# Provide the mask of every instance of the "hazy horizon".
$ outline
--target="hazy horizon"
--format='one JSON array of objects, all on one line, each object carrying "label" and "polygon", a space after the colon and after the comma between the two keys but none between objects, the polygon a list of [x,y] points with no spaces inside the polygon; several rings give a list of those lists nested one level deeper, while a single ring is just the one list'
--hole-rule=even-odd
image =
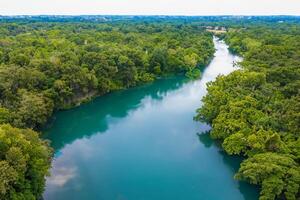
[{"label": "hazy horizon", "polygon": [[268,14],[264,15],[244,14],[245,15],[240,14],[222,15],[223,14],[215,15],[186,15],[166,14],[143,14],[145,15],[141,14],[14,14],[8,15],[0,14],[0,16],[9,17],[28,16],[146,16],[144,17],[151,16],[164,16],[169,17],[167,16],[174,17],[218,17],[223,17],[221,16],[227,17],[225,16],[232,17],[253,17],[260,17],[275,16],[273,17],[280,16],[285,16],[300,17],[300,13],[299,15],[293,14]]},{"label": "hazy horizon", "polygon": [[108,1],[100,0],[45,0],[41,1],[31,0],[0,0],[0,15],[8,16],[27,15],[145,15],[182,16],[213,16],[226,15],[249,16],[286,15],[300,16],[300,1],[294,0],[285,0],[284,2],[281,0],[230,0],[225,1],[215,0],[211,0],[207,1],[203,0],[163,0],[112,0]]}]

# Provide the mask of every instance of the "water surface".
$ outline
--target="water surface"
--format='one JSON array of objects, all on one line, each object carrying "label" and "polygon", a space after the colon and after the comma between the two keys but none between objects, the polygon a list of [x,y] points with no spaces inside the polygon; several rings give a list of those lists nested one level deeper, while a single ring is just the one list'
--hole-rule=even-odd
[{"label": "water surface", "polygon": [[258,198],[258,190],[253,186],[235,181],[233,176],[239,166],[240,158],[227,156],[205,133],[198,137],[197,134],[210,130],[208,125],[193,121],[194,112],[201,104],[200,98],[206,93],[206,83],[214,79],[220,74],[227,74],[234,70],[233,61],[237,61],[239,58],[230,54],[225,43],[215,40],[215,46],[217,50],[211,64],[204,69],[201,80],[188,81],[181,77],[163,79],[144,86],[106,95],[80,107],[66,111],[58,112],[52,125],[45,133],[45,137],[51,140],[55,151],[55,157],[52,165],[51,176],[47,180],[46,190],[43,197],[47,200],[176,200],[222,200],[226,199],[235,200],[250,200]]}]

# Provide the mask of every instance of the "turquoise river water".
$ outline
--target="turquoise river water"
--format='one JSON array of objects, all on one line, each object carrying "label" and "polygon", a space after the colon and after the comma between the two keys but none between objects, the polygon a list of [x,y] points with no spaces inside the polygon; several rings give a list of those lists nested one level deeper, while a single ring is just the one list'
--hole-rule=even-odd
[{"label": "turquoise river water", "polygon": [[218,41],[215,37],[214,41],[216,50],[214,59],[203,71],[201,79],[193,81],[189,81],[182,77],[162,79],[144,86],[116,92],[97,98],[91,102],[76,108],[56,113],[50,128],[44,131],[45,138],[49,139],[55,151],[55,155],[52,165],[51,176],[47,178],[46,189],[44,193],[44,200],[228,200],[251,200],[258,199],[258,189],[251,185],[234,180],[233,177],[239,166],[241,158],[226,155],[204,132],[210,129],[208,125],[193,121],[196,109],[201,106],[201,99],[206,92],[206,83],[213,80],[220,74],[227,74],[234,70],[233,62],[241,59],[229,53],[227,45],[222,41]]}]

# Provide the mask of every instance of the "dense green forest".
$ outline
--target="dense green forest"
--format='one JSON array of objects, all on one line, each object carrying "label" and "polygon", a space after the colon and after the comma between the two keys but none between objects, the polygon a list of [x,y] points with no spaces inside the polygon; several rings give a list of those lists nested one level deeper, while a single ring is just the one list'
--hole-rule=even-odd
[{"label": "dense green forest", "polygon": [[68,108],[88,98],[98,95],[104,94],[113,90],[131,87],[145,82],[152,81],[159,76],[197,71],[195,67],[208,64],[214,51],[211,35],[191,26],[183,26],[177,27],[160,24],[145,26],[141,25],[125,26],[113,26],[106,24],[101,25],[85,24],[28,24],[24,25],[14,24],[3,24],[0,30],[1,37],[0,42],[0,87],[1,101],[2,123],[9,123],[17,127],[27,127],[36,128],[44,124],[55,109]]},{"label": "dense green forest", "polygon": [[160,77],[177,74],[186,74],[191,77],[199,76],[200,72],[199,67],[207,65],[213,56],[214,50],[211,34],[196,26],[177,24],[158,23],[116,24],[74,23],[70,22],[44,23],[16,22],[12,23],[2,23],[0,27],[0,123],[5,125],[0,125],[0,199],[38,199],[42,194],[45,180],[43,176],[47,175],[51,159],[51,151],[48,144],[40,139],[37,133],[29,129],[38,130],[44,125],[55,110],[69,108],[89,99],[112,91],[131,87],[148,82]]},{"label": "dense green forest", "polygon": [[300,140],[299,136],[300,130],[300,25],[282,25],[278,24],[231,29],[224,37],[232,52],[239,54],[244,58],[240,69],[226,76],[219,76],[217,80],[208,84],[208,94],[203,98],[204,106],[198,109],[196,119],[212,124],[211,137],[220,141],[225,151],[229,154],[243,155],[245,158],[234,178],[262,186],[261,187],[260,200],[283,199],[299,199],[300,195]]},{"label": "dense green forest", "polygon": [[172,17],[164,16],[158,17],[136,16],[75,16],[61,17],[49,16],[21,17],[0,17],[0,199],[39,199],[44,189],[45,179],[51,164],[52,151],[47,142],[41,139],[36,131],[41,129],[55,111],[75,106],[94,97],[118,90],[140,85],[168,75],[183,74],[194,78],[199,76],[199,68],[208,64],[213,57],[214,49],[211,33],[205,32],[205,26],[224,26],[229,30],[227,34],[221,35],[229,45],[231,51],[244,57],[240,69],[227,76],[219,76],[216,81],[208,84],[208,95],[203,98],[204,106],[198,110],[196,119],[212,124],[211,136],[221,142],[224,149],[228,154],[236,154],[246,157],[236,175],[237,179],[247,181],[261,186],[261,199],[297,199],[300,195],[300,141],[299,137],[300,123],[300,33],[299,18],[286,16],[274,17],[232,17],[228,16],[212,17]]}]

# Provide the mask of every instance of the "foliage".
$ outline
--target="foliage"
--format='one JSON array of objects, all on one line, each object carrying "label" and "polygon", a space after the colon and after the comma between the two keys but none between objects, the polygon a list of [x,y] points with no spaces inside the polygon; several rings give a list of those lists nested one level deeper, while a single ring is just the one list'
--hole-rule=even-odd
[{"label": "foliage", "polygon": [[201,76],[201,72],[200,69],[196,68],[192,69],[189,69],[191,70],[187,71],[185,75],[189,78],[192,79],[197,79]]},{"label": "foliage", "polygon": [[254,184],[261,184],[262,186],[261,194],[260,199],[273,199],[282,195],[284,195],[286,199],[295,199],[298,194],[299,190],[300,178],[300,170],[299,166],[293,159],[290,155],[284,154],[280,154],[268,152],[269,153],[263,153],[257,154],[244,161],[235,177],[242,180],[246,180]]},{"label": "foliage", "polygon": [[213,55],[214,49],[211,34],[204,31],[200,27],[189,25],[174,25],[161,23],[139,24],[129,24],[125,27],[121,24],[106,23],[102,24],[87,23],[30,23],[3,23],[0,29],[0,103],[1,107],[0,114],[0,120],[18,127],[29,127],[37,129],[43,125],[54,110],[72,107],[95,96],[104,94],[114,90],[127,88],[151,81],[158,77],[173,74],[187,74],[194,77],[199,75],[199,70],[194,69],[200,65],[206,65]]},{"label": "foliage", "polygon": [[29,129],[22,129],[14,128],[9,125],[1,125],[0,128],[0,199],[6,200],[15,199],[37,199],[41,196],[44,189],[45,180],[44,176],[48,174],[48,170],[50,166],[51,157],[52,153],[46,142],[41,140],[36,132]]},{"label": "foliage", "polygon": [[[200,76],[198,66],[206,66],[213,56],[214,50],[211,34],[204,31],[206,25],[213,25],[230,27],[228,34],[222,35],[230,46],[230,50],[244,56],[243,69],[226,76],[219,76],[217,81],[208,85],[208,94],[204,99],[204,107],[198,110],[197,119],[211,123],[213,128],[211,134],[214,138],[222,140],[224,149],[231,154],[241,154],[247,156],[235,178],[262,185],[261,199],[271,199],[278,198],[295,199],[299,194],[299,171],[300,149],[299,131],[300,119],[300,100],[299,91],[300,85],[299,18],[286,16],[272,17],[177,17],[161,16],[155,17],[133,16],[66,16],[62,17],[48,16],[12,17],[0,16],[0,125],[0,179],[0,199],[39,199],[45,183],[44,176],[48,173],[51,152],[47,143],[38,138],[38,134],[30,129],[18,129],[4,124],[8,123],[16,127],[39,129],[47,120],[55,110],[67,108],[98,95],[102,95],[111,91],[131,87],[151,81],[159,77],[172,74],[185,74],[190,77],[195,78]],[[278,20],[286,21],[292,23],[277,25]]]},{"label": "foliage", "polygon": [[229,154],[236,154],[246,156],[235,178],[261,185],[261,192],[260,199],[296,199],[300,194],[300,169],[299,165],[300,143],[300,89],[300,27],[295,25],[274,25],[273,27],[263,26],[256,26],[245,28],[233,29],[226,34],[225,39],[230,46],[230,50],[245,57],[241,64],[242,68],[226,76],[220,76],[213,82],[208,83],[208,94],[203,98],[204,106],[198,109],[196,119],[212,124],[211,137],[222,141],[223,148]]},{"label": "foliage", "polygon": [[183,74],[188,71],[190,75],[197,72],[196,67],[207,64],[213,55],[214,49],[211,34],[207,33],[197,26],[185,25],[180,26],[161,23],[141,24],[131,24],[125,27],[121,24],[64,23],[31,23],[27,20],[26,23],[1,23],[0,32],[0,200],[19,199],[33,200],[41,197],[50,165],[51,151],[47,143],[39,138],[38,134],[30,129],[20,129],[11,127],[39,129],[44,125],[55,110],[69,108],[98,95],[102,95],[111,91],[131,87],[154,80],[158,77],[173,74]]}]

